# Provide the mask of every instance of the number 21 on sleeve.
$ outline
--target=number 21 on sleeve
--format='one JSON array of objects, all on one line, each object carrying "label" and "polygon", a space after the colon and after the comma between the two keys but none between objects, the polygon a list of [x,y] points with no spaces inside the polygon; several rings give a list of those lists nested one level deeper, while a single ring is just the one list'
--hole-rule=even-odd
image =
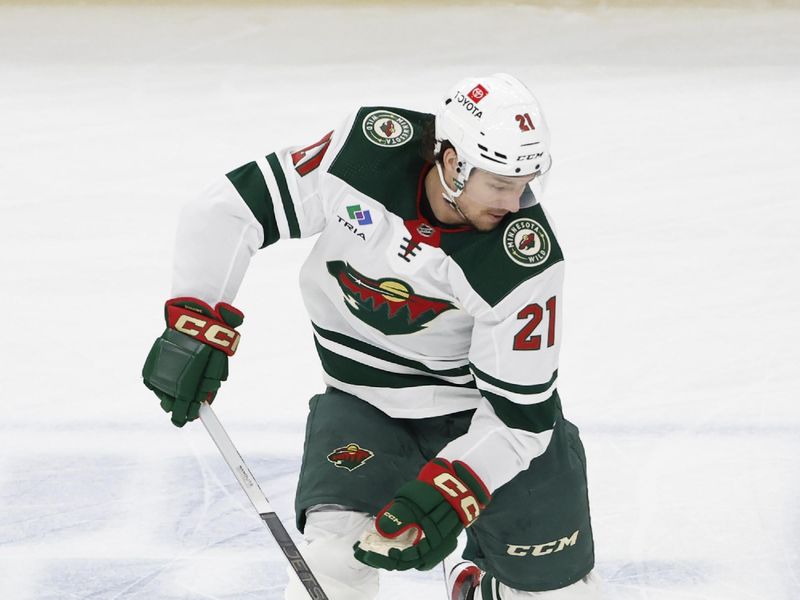
[{"label": "number 21 on sleeve", "polygon": [[555,342],[556,304],[555,296],[546,301],[544,310],[539,303],[531,303],[517,313],[517,319],[526,321],[522,328],[514,335],[513,350],[540,350],[542,346],[542,335],[535,332],[543,320],[545,309],[547,313],[547,348],[552,347]]}]

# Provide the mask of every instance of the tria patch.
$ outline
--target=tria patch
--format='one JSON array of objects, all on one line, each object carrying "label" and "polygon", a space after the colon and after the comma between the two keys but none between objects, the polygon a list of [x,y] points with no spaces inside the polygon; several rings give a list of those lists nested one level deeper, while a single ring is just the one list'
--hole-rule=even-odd
[{"label": "tria patch", "polygon": [[387,147],[397,147],[406,143],[412,138],[414,131],[412,124],[405,118],[393,112],[386,110],[378,110],[370,113],[365,117],[362,123],[362,129],[365,137],[373,143],[380,146]]},{"label": "tria patch", "polygon": [[541,265],[548,259],[551,249],[551,243],[548,235],[544,228],[535,220],[528,218],[519,218],[511,222],[506,228],[504,235],[504,247],[509,257],[516,263],[524,267],[535,267]]},{"label": "tria patch", "polygon": [[362,448],[357,443],[350,443],[345,446],[337,448],[327,456],[327,460],[339,468],[347,469],[348,471],[352,471],[360,467],[367,461],[373,457],[374,453],[368,449]]},{"label": "tria patch", "polygon": [[359,225],[363,226],[372,224],[371,212],[367,209],[362,209],[359,204],[347,205],[347,210],[348,216],[351,220],[355,220]]},{"label": "tria patch", "polygon": [[380,218],[380,213],[374,212],[365,206],[352,200],[344,204],[337,211],[336,216],[340,225],[354,235],[364,241],[368,241],[374,223],[377,223]]},{"label": "tria patch", "polygon": [[344,295],[345,304],[351,313],[360,320],[387,335],[408,334],[420,331],[430,322],[444,312],[457,307],[448,301],[416,294],[410,284],[395,278],[382,278],[377,280],[364,276],[344,261],[329,261],[327,265],[328,271],[336,280]]}]

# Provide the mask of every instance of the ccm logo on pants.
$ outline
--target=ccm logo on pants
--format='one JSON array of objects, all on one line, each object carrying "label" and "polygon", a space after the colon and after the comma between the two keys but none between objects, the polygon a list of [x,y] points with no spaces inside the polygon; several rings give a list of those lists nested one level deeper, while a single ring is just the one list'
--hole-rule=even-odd
[{"label": "ccm logo on pants", "polygon": [[563,551],[565,548],[576,545],[579,534],[579,530],[577,530],[570,536],[542,544],[534,545],[507,545],[507,554],[513,556],[521,557],[530,556],[542,556]]}]

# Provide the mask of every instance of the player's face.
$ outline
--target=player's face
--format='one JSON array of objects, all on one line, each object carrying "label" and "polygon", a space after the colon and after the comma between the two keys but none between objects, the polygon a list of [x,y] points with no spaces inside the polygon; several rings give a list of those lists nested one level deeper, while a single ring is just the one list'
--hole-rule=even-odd
[{"label": "player's face", "polygon": [[457,201],[459,207],[469,223],[480,231],[489,231],[495,228],[508,213],[514,213],[519,210],[521,197],[528,183],[533,180],[535,176],[521,176],[513,177],[496,175],[475,167],[471,172],[464,189]]}]

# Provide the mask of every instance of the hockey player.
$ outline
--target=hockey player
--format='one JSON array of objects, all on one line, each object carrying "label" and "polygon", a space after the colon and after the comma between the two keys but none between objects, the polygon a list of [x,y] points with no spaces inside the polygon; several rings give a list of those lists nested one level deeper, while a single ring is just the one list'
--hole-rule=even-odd
[{"label": "hockey player", "polygon": [[[431,569],[452,553],[464,528],[469,539],[463,558],[449,573],[452,598],[577,600],[596,597],[593,544],[588,505],[584,451],[576,427],[564,418],[556,386],[562,318],[563,255],[550,222],[539,201],[542,178],[551,166],[548,128],[536,99],[522,83],[507,74],[461,80],[446,96],[436,116],[397,108],[366,106],[314,144],[271,153],[229,173],[183,211],[178,230],[172,296],[165,307],[167,326],[147,357],[142,377],[177,427],[197,418],[200,403],[214,398],[238,345],[243,313],[231,306],[253,253],[281,239],[319,235],[299,275],[327,390],[311,399],[296,504],[297,525],[305,537],[304,556],[331,600],[365,600],[378,597],[378,570]],[[299,584],[289,583],[286,599],[305,598]]]}]

